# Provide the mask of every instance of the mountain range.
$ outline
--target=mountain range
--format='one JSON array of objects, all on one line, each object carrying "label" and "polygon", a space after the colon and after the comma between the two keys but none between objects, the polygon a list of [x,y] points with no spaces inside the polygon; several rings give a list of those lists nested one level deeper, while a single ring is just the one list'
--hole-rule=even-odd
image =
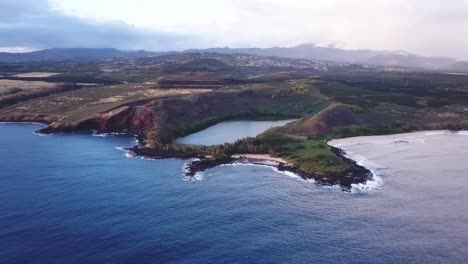
[{"label": "mountain range", "polygon": [[30,62],[45,61],[89,60],[101,60],[119,58],[131,58],[152,57],[177,53],[195,53],[244,54],[273,57],[296,58],[314,60],[321,60],[342,63],[346,63],[370,65],[388,67],[399,67],[435,71],[464,72],[468,72],[468,62],[459,61],[450,58],[436,57],[426,57],[402,51],[349,50],[332,47],[323,47],[312,44],[303,44],[298,46],[292,47],[256,48],[224,48],[192,49],[180,52],[154,52],[141,50],[137,51],[123,51],[111,48],[65,48],[49,49],[25,53],[0,53],[0,63]]}]

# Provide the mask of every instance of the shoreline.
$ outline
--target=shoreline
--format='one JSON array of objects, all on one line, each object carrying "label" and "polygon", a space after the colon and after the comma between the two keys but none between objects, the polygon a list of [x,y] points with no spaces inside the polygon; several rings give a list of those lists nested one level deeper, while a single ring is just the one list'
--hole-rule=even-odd
[{"label": "shoreline", "polygon": [[346,157],[346,152],[344,150],[330,146],[332,152],[348,164],[351,168],[341,174],[335,174],[325,175],[313,173],[308,173],[295,166],[289,164],[282,159],[273,157],[267,154],[240,154],[234,155],[229,158],[215,160],[204,156],[172,153],[144,148],[137,148],[135,147],[126,149],[132,157],[143,157],[155,159],[169,159],[173,158],[182,159],[191,159],[185,165],[185,177],[193,178],[198,174],[219,166],[239,163],[242,164],[249,164],[267,166],[275,168],[280,172],[285,172],[292,173],[305,180],[313,180],[318,184],[324,186],[339,186],[343,192],[350,192],[353,184],[364,184],[373,179],[373,175],[372,171],[358,164],[357,162]]},{"label": "shoreline", "polygon": [[[314,180],[317,184],[325,186],[340,186],[342,191],[350,192],[353,184],[364,184],[373,179],[372,171],[356,163],[357,162],[346,157],[346,151],[329,145],[334,154],[350,165],[350,169],[341,174],[329,175],[323,175],[305,172],[299,168],[290,164],[282,158],[273,157],[267,154],[238,154],[226,159],[214,160],[208,157],[204,156],[179,153],[170,153],[163,151],[138,147],[138,145],[128,148],[124,148],[131,157],[142,157],[154,159],[196,159],[186,164],[186,168],[185,176],[194,178],[196,174],[222,165],[239,163],[244,164],[249,164],[273,167],[280,172],[288,172],[296,175],[305,180]],[[25,123],[47,125],[42,123],[36,122],[24,121],[12,123]],[[81,131],[84,132],[90,132],[91,134],[101,134],[96,131]],[[140,143],[141,138],[133,134]],[[71,133],[66,131],[59,133]],[[41,129],[36,132],[41,132]]]},{"label": "shoreline", "polygon": [[[313,179],[316,183],[325,186],[340,186],[342,191],[351,191],[352,185],[359,184],[364,184],[375,179],[372,170],[361,165],[347,156],[345,145],[339,144],[334,144],[342,138],[326,141],[332,152],[350,166],[350,169],[342,173],[335,175],[321,175],[313,173],[307,173],[296,167],[290,164],[284,159],[271,156],[267,154],[237,154],[225,159],[214,160],[209,157],[204,156],[180,153],[170,153],[163,151],[139,147],[138,145],[124,149],[133,157],[144,157],[154,159],[168,159],[172,158],[181,159],[196,159],[187,163],[185,176],[193,178],[196,174],[222,165],[240,163],[267,166],[275,168],[280,172],[289,172],[294,174],[305,180],[309,180]],[[458,135],[467,135],[468,131],[464,130],[450,131],[452,130],[423,130],[411,132],[387,135],[359,136],[346,138],[347,140],[351,139],[357,141],[356,143],[366,143],[358,139],[367,138],[375,139],[387,137],[387,139],[396,143],[406,143],[410,142],[406,137],[421,135],[453,134]],[[44,126],[48,127],[48,123],[37,121],[0,121],[0,124],[28,124]],[[134,134],[114,132],[106,133],[100,133],[96,131],[80,131],[83,132],[89,132],[93,135],[106,134],[126,134],[135,137],[140,143],[142,138]],[[42,134],[41,129],[33,132]],[[69,133],[71,132],[64,131],[57,134]]]},{"label": "shoreline", "polygon": [[[0,121],[0,124],[27,124],[38,125],[46,127],[50,126],[49,125],[49,124],[45,122],[35,121]],[[39,131],[35,131],[33,132],[37,132]]]},{"label": "shoreline", "polygon": [[280,163],[289,164],[288,162],[281,158],[270,156],[272,155],[264,154],[238,154],[236,155],[232,155],[232,158],[236,159],[245,158],[252,160],[267,161],[277,162]]}]

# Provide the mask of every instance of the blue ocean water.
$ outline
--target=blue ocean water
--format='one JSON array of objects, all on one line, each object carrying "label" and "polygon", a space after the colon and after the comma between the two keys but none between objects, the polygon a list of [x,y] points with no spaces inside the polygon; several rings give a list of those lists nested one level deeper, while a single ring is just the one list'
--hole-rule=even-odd
[{"label": "blue ocean water", "polygon": [[[468,256],[467,218],[468,186],[461,179],[460,171],[441,175],[418,175],[415,179],[397,170],[384,177],[385,184],[379,189],[367,192],[350,194],[317,186],[312,183],[277,173],[269,168],[253,166],[223,166],[210,171],[204,175],[205,181],[184,181],[182,174],[183,160],[170,160],[156,161],[127,158],[117,147],[131,146],[133,139],[127,136],[97,137],[85,134],[39,136],[31,133],[41,126],[29,124],[0,124],[0,263],[240,263],[465,263]],[[436,184],[441,176],[446,181],[458,181],[435,192]],[[421,188],[420,180],[425,176],[428,182]]]}]

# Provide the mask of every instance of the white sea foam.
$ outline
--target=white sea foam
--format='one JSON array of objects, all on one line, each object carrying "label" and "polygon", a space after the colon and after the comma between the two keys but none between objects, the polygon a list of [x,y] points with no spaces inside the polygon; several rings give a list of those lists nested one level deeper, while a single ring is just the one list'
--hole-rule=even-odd
[{"label": "white sea foam", "polygon": [[460,135],[464,136],[468,135],[468,131],[464,131],[454,132],[446,130],[440,130],[436,131],[427,131],[410,133],[384,136],[358,137],[339,140],[333,140],[329,145],[343,149],[346,153],[346,157],[354,161],[358,164],[372,171],[373,179],[363,184],[352,184],[351,192],[355,193],[372,191],[373,190],[381,189],[384,184],[384,176],[383,171],[385,168],[361,155],[348,150],[354,146],[371,143],[375,147],[380,145],[397,144],[424,144],[433,140],[432,136],[456,135]]},{"label": "white sea foam", "polygon": [[329,186],[319,185],[320,188],[327,189],[339,192],[342,192],[342,187],[339,185],[333,185]]},{"label": "white sea foam", "polygon": [[370,170],[372,174],[373,175],[371,180],[369,180],[364,183],[355,184],[351,184],[351,192],[354,193],[365,192],[377,190],[382,189],[383,185],[384,185],[384,181],[380,174],[376,174],[376,170]]},{"label": "white sea foam", "polygon": [[195,182],[205,181],[204,173],[202,172],[198,172],[193,176],[184,176],[183,179],[184,181],[188,181]]},{"label": "white sea foam", "polygon": [[364,167],[371,171],[372,175],[372,180],[369,180],[364,183],[355,184],[351,184],[351,193],[355,193],[366,192],[381,189],[384,183],[381,170],[385,168],[376,163],[361,155],[357,154],[351,154],[345,149],[344,149],[347,154],[345,156],[350,159],[355,161],[359,165]]},{"label": "white sea foam", "polygon": [[200,161],[200,159],[196,158],[194,158],[192,159],[183,165],[182,169],[183,179],[185,181],[205,181],[204,172],[198,172],[194,174],[196,175],[190,176],[185,175],[189,172],[189,164],[192,162],[196,161]]},{"label": "white sea foam", "polygon": [[[290,171],[282,171],[278,170],[276,166],[279,163],[273,162],[268,162],[264,164],[253,163],[239,162],[233,162],[235,163],[228,164],[224,164],[220,165],[220,167],[229,166],[233,167],[238,166],[252,166],[268,168],[279,174],[281,174],[292,178],[297,179],[303,180],[299,175],[296,174]],[[311,179],[309,180],[304,180],[305,181],[312,183],[315,183],[315,180]],[[272,165],[267,165],[270,164]]]},{"label": "white sea foam", "polygon": [[399,138],[393,141],[395,142],[392,143],[398,143],[396,144],[401,143],[425,143],[426,141],[426,140],[419,138]]},{"label": "white sea foam", "polygon": [[129,135],[125,133],[119,133],[115,132],[109,133],[98,133],[97,131],[93,131],[92,136],[99,137],[105,137],[116,136],[120,136]]},{"label": "white sea foam", "polygon": [[308,179],[306,180],[301,177],[297,174],[290,171],[280,171],[276,168],[274,167],[270,167],[274,169],[274,171],[280,174],[282,174],[292,178],[297,179],[303,180],[310,183],[315,183],[315,180],[313,179]]},{"label": "white sea foam", "polygon": [[49,136],[51,134],[46,134],[35,131],[32,132],[32,133],[37,136],[41,136],[41,137],[45,136]]},{"label": "white sea foam", "polygon": [[443,135],[451,133],[451,132],[447,130],[443,130],[441,131],[433,131],[425,132],[424,135],[427,136]]},{"label": "white sea foam", "polygon": [[154,160],[159,160],[161,159],[157,159],[143,156],[135,156],[131,154],[128,152],[126,152],[125,155],[128,158],[134,159],[147,160],[156,161]]},{"label": "white sea foam", "polygon": [[97,137],[108,137],[108,135],[106,134],[93,133],[92,136]]}]

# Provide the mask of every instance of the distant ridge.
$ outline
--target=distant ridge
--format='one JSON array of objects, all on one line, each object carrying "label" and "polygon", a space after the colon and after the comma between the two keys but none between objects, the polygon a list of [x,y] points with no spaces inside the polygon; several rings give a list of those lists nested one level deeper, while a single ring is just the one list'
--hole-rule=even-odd
[{"label": "distant ridge", "polygon": [[150,52],[141,50],[137,51],[123,51],[112,48],[55,48],[53,49],[48,49],[25,53],[6,53],[4,52],[0,53],[0,62],[6,63],[29,62],[52,61],[88,60],[103,60],[117,58],[125,58],[148,57],[168,54],[171,52],[164,52],[160,53],[156,52]]},{"label": "distant ridge", "polygon": [[391,67],[401,67],[435,71],[462,72],[468,72],[468,62],[459,61],[449,58],[429,57],[425,57],[402,51],[347,50],[331,47],[321,47],[314,44],[303,44],[293,47],[255,48],[226,48],[192,49],[181,52],[153,52],[141,50],[137,51],[123,51],[111,48],[61,48],[49,49],[25,53],[0,53],[0,63],[38,62],[43,61],[95,60],[102,60],[118,58],[134,58],[151,57],[171,54],[182,53],[198,52],[202,53],[206,52],[224,54],[236,54],[240,53],[261,56],[272,56],[290,58],[295,58],[330,61],[341,63],[366,64],[371,65]]},{"label": "distant ridge", "polygon": [[191,52],[195,52],[199,51],[221,53],[243,53],[262,56],[273,56],[294,58],[313,59],[347,63],[365,64],[394,67],[404,67],[428,70],[461,71],[468,71],[468,63],[458,62],[457,60],[449,58],[425,57],[402,51],[385,51],[363,50],[348,50],[331,47],[321,47],[314,44],[303,44],[293,47],[256,48],[241,48],[237,49],[227,48],[214,48],[198,50],[197,49],[189,50]]}]

